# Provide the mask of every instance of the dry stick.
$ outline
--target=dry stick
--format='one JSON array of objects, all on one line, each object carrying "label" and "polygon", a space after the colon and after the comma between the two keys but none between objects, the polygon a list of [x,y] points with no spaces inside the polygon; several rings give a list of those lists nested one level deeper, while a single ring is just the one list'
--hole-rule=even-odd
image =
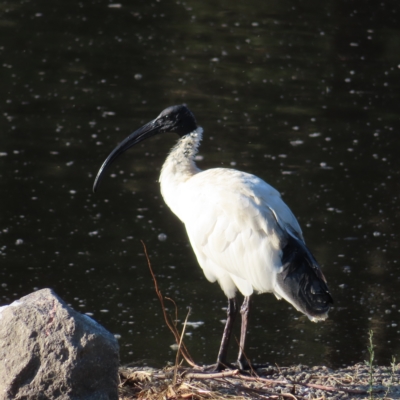
[{"label": "dry stick", "polygon": [[276,381],[263,378],[256,378],[240,375],[239,378],[244,380],[251,381],[257,381],[264,382],[268,384],[281,384],[292,385],[294,384],[309,387],[327,391],[343,391],[348,393],[357,394],[367,394],[368,392],[364,390],[341,387],[336,388],[336,387],[320,385],[316,384],[307,383],[303,383],[295,381],[288,382],[280,381]]},{"label": "dry stick", "polygon": [[184,377],[190,379],[211,379],[220,378],[231,377],[236,375],[240,375],[240,373],[238,369],[234,370],[232,370],[215,373],[188,373],[184,374]]},{"label": "dry stick", "polygon": [[[162,294],[159,289],[157,281],[154,273],[152,269],[146,247],[143,241],[141,241],[143,246],[148,265],[154,284],[157,296],[161,304],[162,309],[164,318],[167,325],[173,334],[178,345],[181,341],[180,335],[176,327],[177,326],[172,325],[168,318],[166,311]],[[181,353],[184,358],[189,365],[193,367],[198,367],[194,362],[189,354],[187,348],[182,341]]]},{"label": "dry stick", "polygon": [[253,381],[262,381],[266,383],[273,384],[278,384],[287,385],[291,383],[284,381],[272,380],[268,380],[264,378],[258,378],[248,377],[240,374],[240,372],[237,368],[236,370],[225,371],[217,373],[188,373],[184,375],[185,378],[204,379],[213,379],[230,377],[234,377],[238,379]]},{"label": "dry stick", "polygon": [[[245,377],[239,373],[241,372],[237,369],[235,370],[225,371],[217,373],[188,373],[184,375],[185,378],[194,379],[215,379],[231,377],[240,379]],[[248,388],[241,385],[240,390],[256,392],[260,394],[271,394],[265,392],[265,390],[253,388]],[[279,396],[295,399],[299,398],[289,393],[279,393]],[[270,381],[276,384],[282,384],[286,385],[289,383],[285,381]],[[252,381],[258,380],[257,378],[253,378]]]},{"label": "dry stick", "polygon": [[358,389],[354,389],[342,387],[336,387],[307,383],[303,383],[295,381],[291,382],[286,381],[272,380],[264,378],[258,377],[257,378],[245,376],[240,374],[239,370],[233,370],[224,372],[212,374],[202,373],[189,373],[184,376],[187,378],[202,379],[217,378],[234,377],[241,380],[263,382],[269,385],[299,385],[318,389],[328,391],[342,391],[353,394],[367,394],[368,392],[364,390]]},{"label": "dry stick", "polygon": [[174,386],[175,385],[177,381],[177,376],[179,360],[179,356],[181,352],[181,347],[183,342],[183,338],[187,323],[191,311],[190,307],[189,310],[185,319],[185,320],[181,335],[180,336],[180,341],[178,346],[178,350],[176,356],[174,373],[173,382]]},{"label": "dry stick", "polygon": [[268,392],[264,389],[251,388],[244,386],[240,386],[234,385],[235,388],[238,392],[241,391],[258,394],[258,395],[263,397],[268,396],[268,400],[272,396],[277,396],[277,398],[284,397],[297,400],[305,398],[302,396],[294,396],[293,394],[287,393],[272,393]]},{"label": "dry stick", "polygon": [[258,375],[254,370],[250,360],[247,356],[244,350],[237,339],[236,335],[235,338],[235,339],[238,345],[241,350],[241,351],[247,362],[250,369],[251,375],[257,378],[258,376]]},{"label": "dry stick", "polygon": [[175,314],[175,323],[174,325],[176,326],[178,319],[178,308],[175,301],[171,298],[167,297],[165,297],[165,299],[170,301],[174,304]]}]

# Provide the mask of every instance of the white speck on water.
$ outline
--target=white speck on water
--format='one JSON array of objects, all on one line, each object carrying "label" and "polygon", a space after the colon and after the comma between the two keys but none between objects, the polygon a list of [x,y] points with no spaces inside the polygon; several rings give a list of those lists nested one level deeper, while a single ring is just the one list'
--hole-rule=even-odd
[{"label": "white speck on water", "polygon": [[100,312],[103,313],[107,313],[110,311],[106,309],[101,309]]},{"label": "white speck on water", "polygon": [[373,236],[377,237],[381,236],[381,233],[379,231],[375,231],[374,233],[373,231]]},{"label": "white speck on water", "polygon": [[160,233],[158,236],[158,240],[162,242],[166,241],[167,239],[167,235],[163,233]]},{"label": "white speck on water", "polygon": [[134,79],[139,80],[141,80],[143,78],[142,74],[141,74],[138,73],[134,75]]},{"label": "white speck on water", "polygon": [[170,348],[173,350],[178,350],[179,346],[177,344],[173,344],[169,346],[171,347]]},{"label": "white speck on water", "polygon": [[72,194],[76,194],[76,190],[70,190],[69,193]]},{"label": "white speck on water", "polygon": [[118,3],[112,3],[108,5],[108,8],[121,8],[122,6],[122,4]]},{"label": "white speck on water", "polygon": [[305,142],[302,140],[292,140],[294,141],[290,141],[290,144],[293,146],[297,146],[302,144]]},{"label": "white speck on water", "polygon": [[309,134],[309,137],[317,137],[321,136],[321,133],[317,132]]},{"label": "white speck on water", "polygon": [[351,273],[351,267],[349,266],[344,266],[343,268],[343,272],[347,273]]},{"label": "white speck on water", "polygon": [[114,334],[114,337],[117,339],[121,339],[122,335],[120,334]]},{"label": "white speck on water", "polygon": [[204,156],[200,155],[196,155],[195,157],[195,161],[202,161],[204,158]]},{"label": "white speck on water", "polygon": [[0,157],[4,157],[8,155],[8,153],[6,152],[0,152]]},{"label": "white speck on water", "polygon": [[24,243],[23,239],[17,239],[15,243],[16,245],[20,245]]},{"label": "white speck on water", "polygon": [[204,321],[190,322],[189,321],[185,323],[187,324],[185,325],[190,326],[194,328],[197,328],[204,324]]},{"label": "white speck on water", "polygon": [[93,232],[89,232],[89,236],[93,236],[91,237],[98,235],[99,232],[97,231],[91,231]]}]

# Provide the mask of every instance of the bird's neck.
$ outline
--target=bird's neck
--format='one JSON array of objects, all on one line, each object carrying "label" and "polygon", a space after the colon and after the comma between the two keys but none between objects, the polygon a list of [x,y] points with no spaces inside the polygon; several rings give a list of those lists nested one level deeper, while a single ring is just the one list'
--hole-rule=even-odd
[{"label": "bird's neck", "polygon": [[160,176],[161,193],[165,201],[175,214],[179,216],[179,192],[183,185],[194,175],[201,171],[196,165],[194,159],[198,151],[199,145],[202,139],[202,135],[203,129],[199,126],[195,131],[182,137],[172,149],[163,165]]},{"label": "bird's neck", "polygon": [[161,184],[165,178],[176,176],[179,180],[183,179],[184,180],[189,178],[200,171],[194,161],[195,155],[197,154],[199,145],[202,138],[203,129],[199,126],[195,131],[182,137],[172,149],[162,167],[160,178]]}]

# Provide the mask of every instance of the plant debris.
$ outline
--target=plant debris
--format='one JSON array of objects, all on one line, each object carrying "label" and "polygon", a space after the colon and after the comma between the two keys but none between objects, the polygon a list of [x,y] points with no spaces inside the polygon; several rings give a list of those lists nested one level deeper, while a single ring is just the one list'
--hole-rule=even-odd
[{"label": "plant debris", "polygon": [[[212,399],[216,400],[221,399],[241,400],[248,399],[308,399],[364,399],[369,398],[370,371],[366,365],[361,363],[335,371],[324,366],[312,367],[301,365],[289,367],[279,367],[273,366],[262,368],[246,373],[236,370],[227,370],[220,372],[210,373],[202,369],[178,367],[176,376],[176,367],[171,367],[160,370],[147,367],[140,368],[134,367],[120,367],[120,400],[142,399],[157,400],[170,400],[191,399],[195,400]],[[399,363],[394,370],[392,367],[374,367],[373,390],[372,394],[381,399],[400,399]]]}]

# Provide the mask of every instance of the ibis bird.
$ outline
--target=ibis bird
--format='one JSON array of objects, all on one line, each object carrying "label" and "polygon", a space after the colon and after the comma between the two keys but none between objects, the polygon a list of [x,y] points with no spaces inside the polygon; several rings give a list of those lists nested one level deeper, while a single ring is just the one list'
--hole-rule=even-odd
[{"label": "ibis bird", "polygon": [[245,297],[241,309],[241,332],[239,344],[238,364],[240,368],[246,367],[245,343],[250,307],[250,296],[254,293],[272,292],[278,299],[284,299],[314,322],[326,319],[333,301],[328,289],[326,280],[316,260],[306,245],[298,221],[282,199],[278,191],[261,179],[251,174],[232,169],[220,168],[201,170],[195,165],[195,157],[202,139],[203,129],[197,125],[194,115],[184,104],[166,108],[154,119],[131,134],[110,153],[99,170],[94,183],[93,192],[97,189],[106,170],[115,159],[128,149],[146,139],[158,134],[173,132],[179,136],[178,142],[172,149],[162,167],[160,177],[161,193],[166,203],[172,211],[184,224],[192,247],[199,263],[207,279],[212,282],[217,281],[228,298],[228,309],[226,322],[217,359],[217,370],[227,367],[227,351],[234,321],[238,311],[236,296],[237,290]]}]

